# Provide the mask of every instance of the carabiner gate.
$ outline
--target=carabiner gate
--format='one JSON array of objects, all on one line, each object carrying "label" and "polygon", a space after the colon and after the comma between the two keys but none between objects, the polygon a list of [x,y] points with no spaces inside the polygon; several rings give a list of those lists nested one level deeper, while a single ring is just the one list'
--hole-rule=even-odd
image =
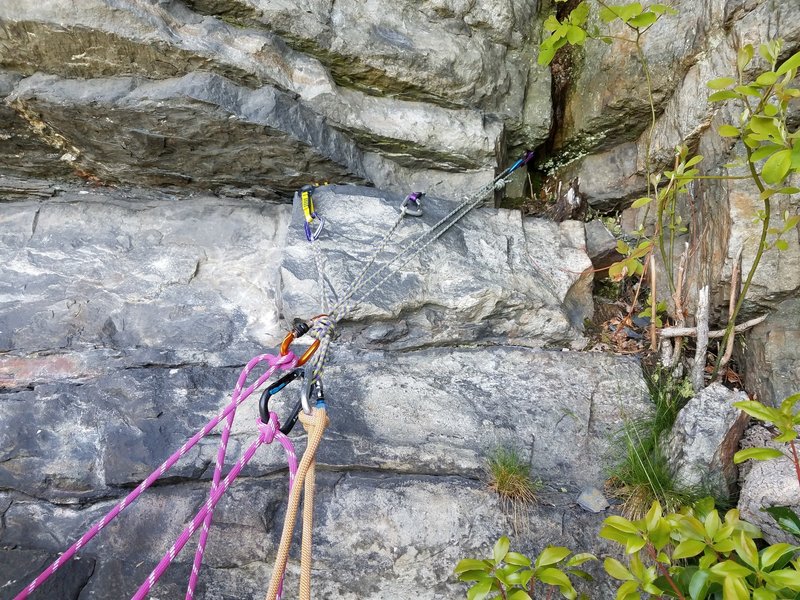
[{"label": "carabiner gate", "polygon": [[[269,401],[272,396],[280,391],[294,380],[305,376],[305,370],[302,368],[296,368],[264,390],[259,401],[259,416],[261,421],[266,424],[269,422]],[[295,405],[290,413],[289,417],[280,428],[279,431],[285,435],[289,434],[297,421],[299,413],[302,408],[302,401],[298,401]]]},{"label": "carabiner gate", "polygon": [[325,405],[324,393],[321,378],[315,384],[314,380],[313,373],[309,373],[307,376],[301,392],[301,399],[300,403],[305,414],[311,414],[310,398],[315,397],[315,406],[320,407]]}]

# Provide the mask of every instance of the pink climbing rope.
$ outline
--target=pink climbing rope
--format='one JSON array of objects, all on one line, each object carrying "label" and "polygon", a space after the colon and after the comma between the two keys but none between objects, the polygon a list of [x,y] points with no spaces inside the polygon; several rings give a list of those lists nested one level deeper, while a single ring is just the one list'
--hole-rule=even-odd
[{"label": "pink climbing rope", "polygon": [[186,527],[134,595],[131,600],[142,600],[148,595],[156,583],[201,524],[205,527],[205,522],[222,496],[244,467],[262,444],[269,444],[276,438],[284,448],[288,460],[290,477],[289,484],[290,491],[293,485],[298,466],[296,455],[292,444],[288,437],[279,431],[278,419],[276,413],[270,412],[269,423],[265,425],[258,420],[260,435],[247,449],[240,459],[235,463],[228,474],[217,487],[213,490],[201,509],[195,516],[190,525]]},{"label": "pink climbing rope", "polygon": [[[146,490],[179,460],[201,439],[209,433],[259,387],[271,377],[277,369],[290,370],[296,366],[298,358],[290,351],[284,357],[267,354],[256,356],[247,363],[238,380],[230,402],[222,411],[193,436],[183,444],[179,450],[171,456],[154,471],[135,489],[94,525],[27,586],[15,596],[13,600],[22,600],[26,598],[41,585],[124,510],[130,506]],[[250,372],[261,362],[267,362],[269,366],[268,370],[246,389],[242,389]]]}]

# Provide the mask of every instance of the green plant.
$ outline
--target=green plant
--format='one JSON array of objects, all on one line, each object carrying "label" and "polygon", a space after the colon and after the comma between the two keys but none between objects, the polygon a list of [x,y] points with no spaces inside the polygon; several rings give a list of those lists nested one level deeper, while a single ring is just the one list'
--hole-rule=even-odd
[{"label": "green plant", "polygon": [[[773,441],[788,443],[790,449],[796,477],[800,486],[800,462],[795,442],[797,435],[796,427],[800,424],[800,414],[795,413],[794,407],[800,399],[800,394],[795,394],[785,399],[778,408],[773,408],[756,401],[743,401],[733,404],[752,417],[765,422],[771,422],[780,431]],[[762,509],[771,515],[782,529],[800,538],[800,518],[791,508],[784,506],[775,506]],[[784,453],[777,449],[766,447],[757,447],[740,450],[734,456],[734,462],[738,464],[747,460],[768,460],[783,457]]]},{"label": "green plant", "polygon": [[[800,131],[789,127],[788,104],[800,96],[800,90],[790,85],[800,69],[800,52],[779,63],[782,45],[779,39],[760,45],[759,52],[769,67],[753,75],[745,71],[755,55],[753,45],[746,45],[738,52],[737,77],[716,78],[707,84],[714,91],[708,99],[712,102],[738,101],[743,108],[737,124],[725,124],[717,130],[722,137],[739,137],[744,145],[749,176],[759,190],[764,207],[754,216],[763,224],[759,244],[738,298],[731,307],[720,349],[711,378],[715,379],[720,369],[729,358],[736,320],[765,250],[772,248],[785,251],[789,244],[783,236],[799,224],[800,216],[783,213],[783,224],[777,227],[771,225],[772,201],[776,194],[791,195],[800,193],[800,188],[787,185],[788,178],[800,172]],[[650,155],[656,120],[656,113],[649,67],[641,45],[642,36],[663,17],[678,13],[665,4],[656,3],[645,6],[639,2],[616,5],[597,0],[600,20],[606,23],[621,22],[627,35],[608,35],[589,25],[590,4],[583,0],[564,18],[548,17],[543,26],[548,34],[540,44],[539,64],[550,64],[559,49],[566,45],[583,46],[588,38],[607,42],[618,40],[633,44],[644,72],[650,111],[650,122],[644,155],[647,195],[633,202],[633,208],[656,206],[655,230],[651,240],[645,239],[633,247],[627,245],[619,251],[626,257],[608,269],[611,278],[638,277],[641,285],[650,266],[651,305],[660,305],[654,296],[656,276],[653,249],[658,248],[666,274],[666,279],[674,300],[671,317],[678,324],[683,324],[685,302],[681,268],[675,273],[674,264],[676,235],[688,231],[677,209],[678,203],[697,179],[742,179],[735,176],[700,175],[697,165],[703,160],[702,156],[692,156],[686,146],[677,146],[672,169],[658,173],[652,168]],[[681,341],[676,339],[675,352],[669,361],[674,366],[680,357]],[[651,349],[656,350],[656,319],[651,324]],[[696,378],[702,381],[702,371]]]},{"label": "green plant", "polygon": [[481,600],[485,598],[502,598],[506,600],[530,600],[536,597],[538,582],[546,587],[546,598],[551,598],[552,590],[557,588],[563,597],[572,600],[579,596],[569,576],[592,580],[591,576],[577,567],[590,560],[596,560],[595,556],[589,553],[573,554],[568,548],[548,546],[533,560],[523,554],[510,551],[510,540],[503,535],[494,545],[492,557],[487,559],[462,559],[454,570],[460,581],[473,582],[467,593],[468,600]]},{"label": "green plant", "polygon": [[516,504],[527,505],[535,502],[537,492],[541,485],[531,477],[530,466],[514,448],[499,447],[488,457],[487,468],[489,479],[489,485],[503,500]]},{"label": "green plant", "polygon": [[[751,400],[737,402],[733,405],[742,410],[752,417],[765,422],[771,422],[779,431],[779,435],[775,436],[774,441],[788,443],[791,453],[797,479],[800,486],[800,461],[795,443],[797,432],[795,428],[800,424],[800,413],[795,412],[794,407],[800,399],[800,394],[795,394],[785,399],[778,408],[768,407],[760,402]],[[750,459],[759,460],[768,460],[783,457],[784,453],[774,448],[762,447],[739,450],[734,456],[734,462],[737,464]]]},{"label": "green plant", "polygon": [[656,499],[668,510],[676,510],[683,505],[697,499],[702,494],[702,490],[684,489],[675,483],[661,445],[662,438],[672,427],[679,411],[693,394],[688,380],[675,380],[664,368],[656,367],[645,372],[649,395],[654,407],[652,416],[626,422],[612,447],[620,449],[615,465],[609,472],[609,486],[613,494],[623,500],[623,512],[631,518],[640,518]]},{"label": "green plant", "polygon": [[[791,195],[800,193],[800,188],[787,186],[787,180],[794,174],[800,173],[800,129],[790,130],[788,122],[789,102],[800,97],[800,90],[790,85],[800,69],[800,51],[778,64],[782,46],[781,39],[759,45],[759,53],[769,67],[758,73],[752,81],[746,81],[745,73],[755,54],[754,46],[748,44],[740,49],[737,56],[737,76],[719,78],[709,82],[708,86],[715,91],[708,99],[713,102],[735,101],[742,107],[737,124],[724,124],[717,130],[721,136],[739,138],[744,145],[749,173],[759,191],[763,206],[755,218],[763,223],[756,253],[721,343],[723,348],[732,333],[735,321],[764,252],[769,248],[768,237],[771,233],[776,238],[771,245],[782,251],[789,247],[782,235],[798,225],[800,216],[784,213],[784,224],[778,228],[771,227],[772,198],[777,194]],[[719,359],[713,375],[720,367]]]},{"label": "green plant", "polygon": [[740,519],[737,509],[731,509],[721,518],[711,498],[699,502],[692,508],[663,515],[661,505],[656,501],[642,519],[632,521],[619,516],[611,516],[604,520],[600,536],[623,546],[627,559],[627,565],[612,557],[604,559],[604,568],[609,575],[622,582],[617,591],[616,600],[633,600],[641,598],[642,593],[655,598],[670,597],[682,600],[771,600],[797,598],[800,593],[800,572],[795,557],[800,547],[781,543],[758,549],[754,540],[761,536],[756,527]]}]

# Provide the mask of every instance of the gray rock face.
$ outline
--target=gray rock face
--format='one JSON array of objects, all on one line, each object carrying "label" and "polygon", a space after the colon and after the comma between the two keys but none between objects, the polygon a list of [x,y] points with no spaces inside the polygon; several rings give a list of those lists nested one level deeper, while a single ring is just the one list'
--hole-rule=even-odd
[{"label": "gray rock face", "polygon": [[[506,154],[506,143],[533,147],[548,136],[550,113],[548,71],[531,65],[530,22],[537,9],[532,1],[483,0],[470,6],[414,6],[389,2],[311,3],[307,12],[273,3],[166,2],[93,0],[76,5],[62,0],[49,0],[36,4],[14,0],[0,7],[1,96],[12,81],[41,71],[65,79],[60,82],[36,80],[44,103],[17,94],[14,109],[33,129],[33,139],[72,159],[55,170],[46,162],[5,166],[43,177],[63,177],[69,173],[143,185],[187,184],[214,189],[252,187],[255,191],[292,188],[286,179],[412,185],[424,183],[450,195],[491,173],[496,161]],[[27,125],[11,118],[3,136],[32,137]],[[131,89],[154,91],[159,88],[156,111]],[[136,170],[150,161],[164,164],[156,178],[150,169]],[[137,82],[110,82],[109,77],[136,77]],[[295,157],[288,170],[280,165]]]},{"label": "gray rock face", "polygon": [[[4,203],[0,212],[0,341],[0,580],[12,595],[225,405],[242,364],[253,355],[276,347],[286,326],[277,307],[277,280],[290,217],[287,205],[202,197],[181,200],[150,192],[74,188],[53,198]],[[482,481],[486,455],[499,445],[513,445],[547,486],[538,505],[530,509],[514,545],[521,551],[538,552],[547,544],[566,544],[578,551],[607,552],[606,544],[585,533],[599,529],[600,516],[586,514],[573,503],[580,488],[601,485],[608,439],[623,417],[634,418],[650,409],[638,364],[626,358],[510,346],[408,349],[371,341],[360,328],[374,326],[368,311],[385,310],[382,296],[355,320],[344,324],[324,377],[333,421],[319,456],[314,590],[319,598],[456,597],[466,589],[449,574],[460,557],[486,555],[493,541],[512,527],[497,498]],[[190,451],[168,478],[109,526],[51,581],[40,597],[109,599],[130,596],[205,498],[219,437],[216,433]],[[278,448],[260,449],[216,514],[199,593],[204,598],[256,597],[265,590],[279,537],[287,493],[284,457]],[[518,280],[535,281],[532,271],[521,271],[527,234],[573,236],[569,229],[511,219],[511,212],[481,210],[445,237],[434,255],[443,264],[455,262],[476,281],[492,268],[497,286],[513,289]],[[353,239],[375,230],[358,229],[364,219],[383,205],[377,197],[362,196],[360,213],[347,204],[349,197],[329,191],[330,200],[341,201],[341,212],[329,211],[331,234],[349,217]],[[237,457],[255,436],[256,398],[241,406],[228,452]],[[192,543],[156,589],[157,598],[182,594],[191,562]],[[492,266],[474,258],[469,249],[494,231],[508,237],[485,252]],[[340,253],[324,248],[330,266],[364,250],[339,244]],[[297,386],[277,395],[274,408],[282,415],[297,398]],[[292,560],[287,589],[295,590],[298,563]],[[523,301],[520,310],[534,321],[542,317]],[[469,304],[450,309],[469,321]],[[514,269],[499,270],[503,250]],[[421,280],[434,280],[432,264]],[[292,433],[301,451],[303,435]],[[324,193],[318,208],[327,211]]]},{"label": "gray rock face", "polygon": [[746,346],[742,352],[746,376],[746,384],[757,396],[759,400],[769,405],[777,406],[787,397],[800,391],[800,299],[794,298],[783,301],[767,319],[748,333]]},{"label": "gray rock face", "polygon": [[773,506],[788,506],[800,514],[800,490],[793,463],[789,454],[790,450],[786,444],[772,442],[776,435],[759,422],[748,429],[741,443],[742,448],[755,447],[770,447],[778,449],[786,453],[784,457],[767,461],[750,461],[742,465],[743,476],[738,506],[742,517],[760,528],[766,541],[771,544],[782,542],[795,544],[796,538],[780,528],[772,516],[761,509]]},{"label": "gray rock face", "polygon": [[[344,335],[362,345],[401,348],[468,342],[509,342],[534,346],[580,344],[583,319],[591,315],[591,264],[584,251],[583,228],[577,221],[560,224],[534,219],[522,219],[517,211],[482,209],[466,217],[404,267],[405,258],[395,262],[401,271],[357,305],[348,318],[356,324]],[[331,187],[318,189],[314,195],[316,211],[326,219],[325,231],[317,243],[323,257],[325,276],[338,297],[342,296],[399,215],[400,196],[392,197],[356,188]],[[282,289],[281,298],[284,315],[306,317],[323,312],[313,252],[303,233],[301,209],[296,205],[281,269]],[[396,258],[399,252],[413,253],[415,240],[456,207],[453,203],[434,198],[424,200],[424,217],[406,217],[378,260],[371,274]],[[356,295],[356,301],[373,286],[369,285]],[[388,269],[372,280],[375,284],[382,280]]]},{"label": "gray rock face", "polygon": [[674,426],[666,437],[664,447],[673,476],[682,487],[701,490],[718,498],[728,498],[733,491],[737,478],[737,470],[733,462],[733,455],[738,449],[740,440],[749,419],[747,414],[734,407],[732,403],[749,399],[746,393],[730,391],[719,383],[714,383],[692,398],[678,414]]},{"label": "gray rock face", "polygon": [[617,240],[602,221],[598,220],[592,220],[585,224],[586,243],[587,253],[595,270],[605,269],[615,262],[624,258],[617,251]]}]

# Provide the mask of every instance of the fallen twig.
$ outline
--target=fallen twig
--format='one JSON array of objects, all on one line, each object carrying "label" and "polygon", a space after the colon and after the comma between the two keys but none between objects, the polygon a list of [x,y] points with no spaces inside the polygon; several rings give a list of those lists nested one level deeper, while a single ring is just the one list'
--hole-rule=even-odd
[{"label": "fallen twig", "polygon": [[[671,327],[665,328],[660,331],[661,338],[671,338],[687,336],[697,336],[697,327]],[[767,314],[762,316],[755,318],[735,326],[734,331],[740,333],[761,323],[767,318]],[[708,338],[712,339],[716,338],[720,338],[724,336],[725,330],[714,330],[708,332]]]}]

